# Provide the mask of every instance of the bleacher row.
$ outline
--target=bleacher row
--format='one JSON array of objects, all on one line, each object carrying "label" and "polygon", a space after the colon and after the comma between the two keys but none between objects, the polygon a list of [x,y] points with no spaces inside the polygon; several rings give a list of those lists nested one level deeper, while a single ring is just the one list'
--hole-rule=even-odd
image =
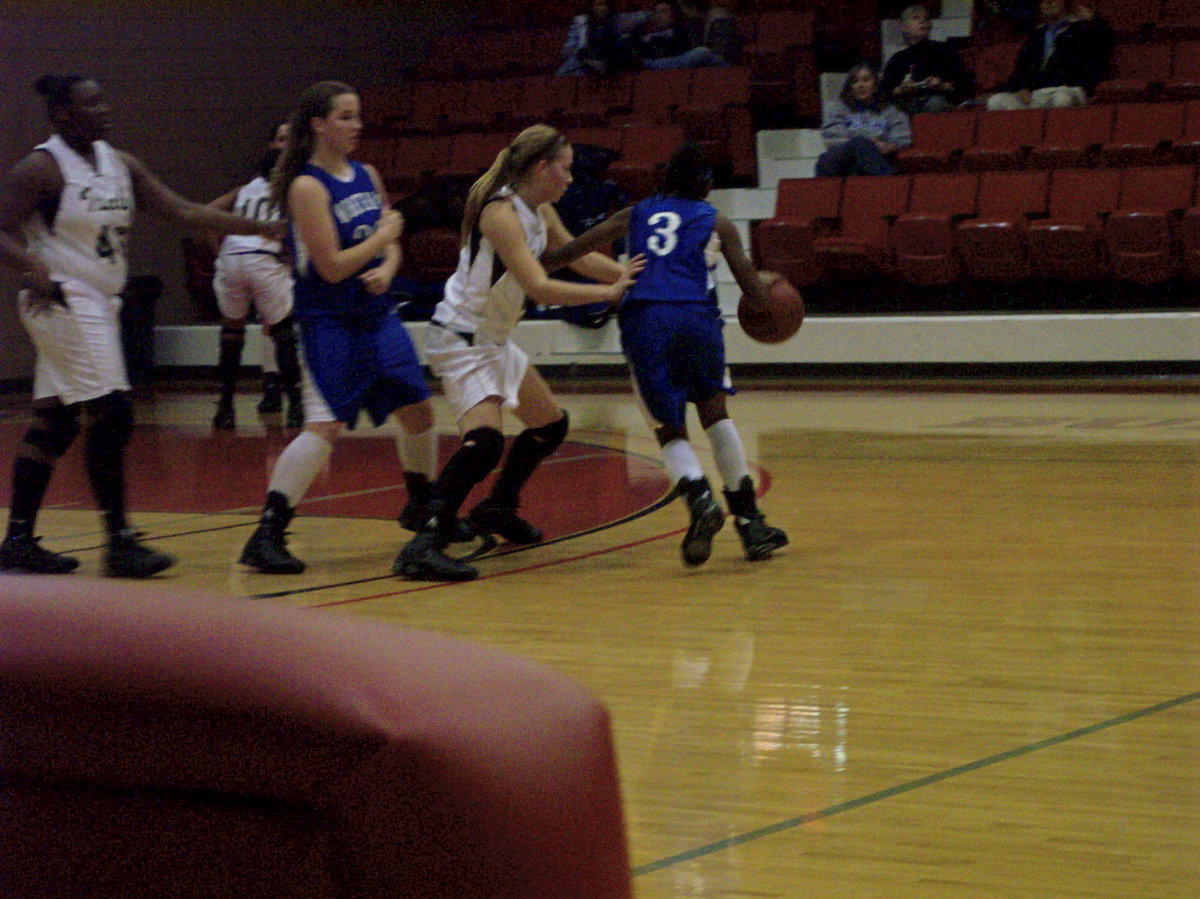
[{"label": "bleacher row", "polygon": [[753,226],[751,250],[760,269],[779,271],[799,286],[811,286],[820,281],[890,277],[911,285],[934,287],[969,281],[1014,283],[1027,279],[1086,281],[1111,278],[1140,285],[1161,284],[1182,275],[1200,277],[1200,204],[1195,165],[1145,167],[934,173],[870,177],[787,179],[780,182],[774,217]]},{"label": "bleacher row", "polygon": [[[741,102],[772,108],[786,106],[799,116],[818,116],[821,108],[814,50],[814,13],[809,9],[750,9],[735,16],[744,44],[741,61],[750,73],[748,90]],[[446,34],[433,38],[424,63],[408,74],[412,86],[474,80],[515,79],[527,76],[552,75],[561,63],[561,50],[570,23],[556,11],[561,21],[552,25],[541,24],[473,30],[465,34]]]},{"label": "bleacher row", "polygon": [[394,191],[407,191],[426,173],[459,176],[477,175],[521,128],[538,121],[552,124],[568,132],[605,131],[607,135],[590,134],[588,140],[621,152],[623,163],[640,167],[649,148],[656,152],[654,162],[662,161],[665,144],[626,139],[626,129],[672,126],[671,134],[699,141],[731,183],[752,183],[755,177],[754,131],[747,102],[750,72],[745,66],[643,71],[611,78],[594,79],[541,75],[491,81],[480,79],[376,87],[364,92],[364,106],[373,125],[360,150],[364,159],[378,165]]},{"label": "bleacher row", "polygon": [[1200,99],[1183,102],[1133,102],[1040,110],[990,111],[977,108],[938,114],[920,114],[912,117],[913,144],[898,153],[897,162],[904,172],[967,170],[974,171],[1021,168],[1052,168],[1100,165],[1109,166],[1166,164],[1197,161],[1200,156]]}]

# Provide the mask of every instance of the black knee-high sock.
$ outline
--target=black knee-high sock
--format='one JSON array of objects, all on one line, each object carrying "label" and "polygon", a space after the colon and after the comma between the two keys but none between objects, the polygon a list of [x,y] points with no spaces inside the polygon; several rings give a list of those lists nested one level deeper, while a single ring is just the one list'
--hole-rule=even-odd
[{"label": "black knee-high sock", "polygon": [[11,499],[7,537],[33,535],[37,518],[55,466],[44,461],[18,456],[13,464]]},{"label": "black knee-high sock", "polygon": [[515,438],[501,471],[494,485],[490,498],[495,504],[516,508],[520,491],[538,465],[560,446],[568,430],[568,419],[565,413],[562,418],[543,427],[526,429]]},{"label": "black knee-high sock", "polygon": [[270,328],[270,335],[274,342],[280,378],[283,387],[290,397],[297,396],[301,376],[298,355],[298,340],[294,320],[290,316]]},{"label": "black knee-high sock", "polygon": [[245,341],[244,329],[222,326],[220,334],[220,347],[218,365],[218,374],[220,385],[220,397],[223,402],[231,402],[235,393]]},{"label": "black knee-high sock", "polygon": [[128,527],[125,514],[125,451],[133,426],[132,406],[124,393],[112,393],[88,405],[96,416],[86,433],[85,456],[86,466],[94,496],[103,514],[106,527],[111,535]]},{"label": "black knee-high sock", "polygon": [[449,529],[456,519],[460,508],[472,488],[486,477],[498,464],[503,453],[504,439],[500,431],[489,427],[480,427],[466,433],[459,447],[447,462],[436,482],[433,491],[433,502],[437,505],[438,529]]},{"label": "black knee-high sock", "polygon": [[26,433],[13,466],[8,536],[32,535],[40,509],[57,461],[73,443],[79,431],[78,407],[54,406],[35,410],[33,423]]}]

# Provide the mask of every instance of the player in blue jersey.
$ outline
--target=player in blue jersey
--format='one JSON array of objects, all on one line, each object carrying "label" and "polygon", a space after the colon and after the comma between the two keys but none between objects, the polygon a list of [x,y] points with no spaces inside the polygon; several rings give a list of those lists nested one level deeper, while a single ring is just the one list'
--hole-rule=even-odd
[{"label": "player in blue jersey", "polygon": [[306,565],[286,547],[285,531],[298,503],[329,458],[334,440],[366,410],[377,427],[394,413],[402,428],[396,444],[409,497],[400,524],[412,528],[423,519],[437,454],[430,395],[413,346],[388,294],[400,257],[401,215],[389,208],[380,177],[373,167],[351,160],[362,129],[359,95],[344,83],[324,81],[305,89],[291,120],[288,141],[272,174],[272,195],[292,223],[289,236],[294,264],[294,317],[300,326],[303,351],[304,429],[283,451],[273,470],[260,523],[245,546],[239,561],[267,573],[301,573]]},{"label": "player in blue jersey", "polygon": [[646,266],[621,303],[618,313],[622,345],[639,396],[652,421],[665,463],[689,507],[691,521],[681,547],[684,563],[699,566],[710,557],[713,537],[722,528],[725,518],[688,437],[685,415],[687,402],[693,403],[712,446],[715,461],[725,485],[724,495],[748,560],[764,560],[788,542],[785,532],[767,524],[759,508],[741,437],[727,411],[726,396],[733,393],[726,372],[723,324],[705,251],[714,235],[740,289],[759,303],[766,304],[765,287],[744,252],[738,232],[730,220],[705,201],[712,185],[712,171],[700,147],[689,143],[679,147],[668,165],[662,192],[624,210],[579,238],[582,244],[611,240],[627,229],[630,254],[645,254]]}]

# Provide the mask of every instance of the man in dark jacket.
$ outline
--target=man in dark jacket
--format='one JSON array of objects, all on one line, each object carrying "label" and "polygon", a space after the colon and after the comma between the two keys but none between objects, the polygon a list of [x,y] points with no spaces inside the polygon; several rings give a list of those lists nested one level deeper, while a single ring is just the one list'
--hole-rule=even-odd
[{"label": "man in dark jacket", "polygon": [[975,92],[974,78],[966,69],[955,49],[946,43],[930,39],[932,21],[927,8],[919,3],[906,8],[901,14],[900,23],[906,46],[890,57],[882,73],[881,89],[885,97],[910,116],[919,113],[948,111],[961,102],[972,97]]},{"label": "man in dark jacket", "polygon": [[1088,7],[1080,6],[1069,12],[1065,0],[1039,0],[1041,24],[1032,31],[1019,51],[1014,72],[1002,90],[988,99],[988,110],[1003,110],[1083,105],[1105,73],[1111,48],[1111,36],[1108,28]]}]

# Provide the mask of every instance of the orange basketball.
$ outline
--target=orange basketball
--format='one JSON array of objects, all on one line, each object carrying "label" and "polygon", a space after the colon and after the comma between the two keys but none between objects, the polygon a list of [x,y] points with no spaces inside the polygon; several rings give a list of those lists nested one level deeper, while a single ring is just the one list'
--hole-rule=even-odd
[{"label": "orange basketball", "polygon": [[776,273],[760,272],[759,277],[766,283],[767,303],[765,307],[757,305],[744,294],[738,305],[738,318],[743,331],[752,339],[763,344],[774,344],[782,342],[796,334],[802,324],[805,312],[803,300],[797,289],[788,281]]}]

